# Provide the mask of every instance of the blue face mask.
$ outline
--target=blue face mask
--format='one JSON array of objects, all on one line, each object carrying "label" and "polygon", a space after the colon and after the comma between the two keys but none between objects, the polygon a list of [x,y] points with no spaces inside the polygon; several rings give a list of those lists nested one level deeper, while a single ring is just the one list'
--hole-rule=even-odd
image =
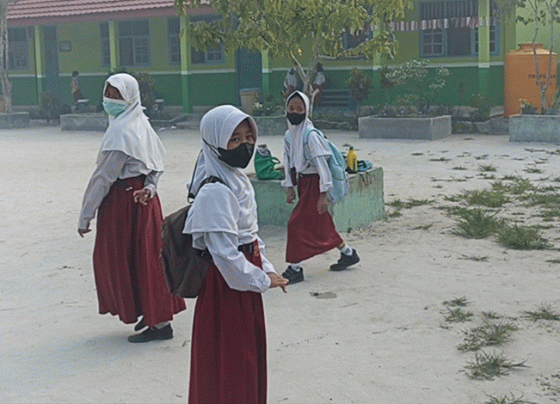
[{"label": "blue face mask", "polygon": [[105,111],[109,116],[116,117],[126,110],[126,102],[122,100],[117,100],[105,97],[104,96],[103,102],[102,104]]}]

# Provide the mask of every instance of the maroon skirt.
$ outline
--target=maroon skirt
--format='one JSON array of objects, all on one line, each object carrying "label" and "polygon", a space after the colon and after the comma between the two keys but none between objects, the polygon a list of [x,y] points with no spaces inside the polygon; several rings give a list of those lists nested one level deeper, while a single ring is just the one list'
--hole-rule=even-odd
[{"label": "maroon skirt", "polygon": [[320,194],[319,183],[319,176],[315,174],[300,176],[297,181],[297,187],[299,200],[290,217],[287,228],[287,237],[286,262],[291,263],[297,263],[330,250],[341,245],[343,241],[336,229],[331,216],[329,212],[322,214],[317,213],[317,205]]},{"label": "maroon skirt", "polygon": [[[189,404],[229,403],[250,404],[265,404],[267,392],[267,369],[265,319],[261,293],[238,291],[230,288],[213,262],[209,269],[203,286],[198,296],[194,312],[189,391]],[[257,241],[254,241],[252,254],[245,253],[246,258],[256,266],[263,267]]]},{"label": "maroon skirt", "polygon": [[162,212],[158,195],[151,198],[146,206],[133,202],[133,191],[143,188],[144,176],[125,179],[133,189],[128,191],[121,185],[114,183],[98,210],[96,241],[93,254],[93,262],[100,314],[108,313],[119,316],[120,320],[127,324],[136,322],[142,315],[147,326],[152,327],[159,323],[172,320],[174,314],[186,309],[185,300],[171,295],[167,288],[160,256],[162,242],[161,238]]}]

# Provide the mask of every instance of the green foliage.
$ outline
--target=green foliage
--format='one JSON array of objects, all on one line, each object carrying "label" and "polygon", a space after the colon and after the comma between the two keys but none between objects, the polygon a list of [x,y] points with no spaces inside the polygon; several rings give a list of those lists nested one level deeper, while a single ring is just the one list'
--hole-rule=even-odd
[{"label": "green foliage", "polygon": [[158,94],[155,88],[155,82],[149,74],[144,72],[138,72],[136,73],[128,71],[126,68],[122,68],[108,73],[107,78],[118,73],[127,73],[133,76],[138,81],[142,104],[145,109],[145,112],[149,117],[154,118],[159,117],[161,111],[157,110],[156,101]]},{"label": "green foliage", "polygon": [[57,96],[51,91],[45,91],[41,96],[41,106],[39,114],[44,119],[48,122],[52,120],[59,120],[61,112],[61,105],[59,100]]},{"label": "green foliage", "polygon": [[367,75],[363,71],[353,68],[350,75],[350,78],[347,82],[351,96],[355,99],[358,104],[360,104],[368,98],[372,85],[371,81]]},{"label": "green foliage", "polygon": [[482,239],[496,233],[503,226],[503,221],[495,218],[495,214],[489,214],[481,209],[463,209],[465,208],[456,210],[459,217],[457,220],[457,229],[453,231],[454,234],[471,239]]},{"label": "green foliage", "polygon": [[560,315],[554,310],[550,304],[543,304],[535,311],[525,311],[524,314],[526,317],[534,321],[541,320],[556,321],[560,321]]},{"label": "green foliage", "polygon": [[481,352],[475,354],[475,359],[467,365],[465,367],[469,370],[468,375],[470,378],[478,380],[492,380],[496,377],[507,375],[510,370],[515,370],[525,366],[524,361],[520,362],[513,362],[507,359],[503,354]]},{"label": "green foliage", "polygon": [[469,105],[475,109],[469,113],[470,121],[481,122],[487,121],[490,117],[490,112],[492,105],[490,99],[486,95],[480,94],[475,94],[472,98]]},{"label": "green foliage", "polygon": [[470,191],[465,191],[463,197],[469,205],[480,205],[492,208],[495,208],[503,206],[506,203],[510,202],[510,198],[504,192],[493,190],[472,190]]},{"label": "green foliage", "polygon": [[486,321],[480,326],[464,331],[465,335],[464,344],[459,345],[458,349],[463,352],[470,351],[476,351],[484,347],[491,346],[498,346],[510,341],[512,332],[518,329],[516,325],[510,322],[496,324]]},{"label": "green foliage", "polygon": [[418,114],[428,114],[437,94],[443,89],[446,83],[446,78],[449,74],[448,70],[444,68],[438,68],[434,74],[429,74],[428,61],[423,59],[409,61],[385,74],[385,78],[394,88],[403,88],[405,93],[395,99],[395,104],[407,106],[414,106]]},{"label": "green foliage", "polygon": [[509,394],[511,395],[506,395],[499,397],[492,396],[488,395],[489,401],[484,402],[483,404],[536,404],[536,403],[523,400],[523,396],[522,396],[518,398],[513,395],[513,393]]},{"label": "green foliage", "polygon": [[282,114],[280,104],[276,102],[274,98],[271,94],[267,94],[263,103],[262,104],[258,102],[254,104],[253,111],[253,116],[273,116]]},{"label": "green foliage", "polygon": [[514,249],[521,250],[540,250],[549,248],[550,246],[548,242],[545,238],[541,237],[537,229],[536,229],[515,224],[513,225],[504,225],[498,233],[498,239],[503,246]]},{"label": "green foliage", "polygon": [[[353,49],[344,49],[343,34],[358,32],[368,26],[372,27],[384,21],[394,21],[404,17],[405,10],[412,7],[411,0],[312,0],[257,0],[253,1],[239,0],[208,0],[208,6],[216,11],[221,18],[209,22],[203,21],[192,23],[189,28],[193,44],[197,49],[204,49],[221,43],[226,51],[234,51],[240,48],[247,48],[254,51],[266,51],[271,58],[286,57],[292,62],[304,84],[304,91],[310,96],[311,84],[319,60],[327,58],[354,57],[372,58],[379,54],[391,57],[397,52],[397,43],[387,31],[376,31],[372,38],[367,38]],[[186,7],[201,7],[203,0],[175,0],[175,5],[181,13],[186,14]],[[311,55],[306,55],[305,59],[310,60],[307,69],[302,68],[302,44],[303,40],[311,44]]]}]

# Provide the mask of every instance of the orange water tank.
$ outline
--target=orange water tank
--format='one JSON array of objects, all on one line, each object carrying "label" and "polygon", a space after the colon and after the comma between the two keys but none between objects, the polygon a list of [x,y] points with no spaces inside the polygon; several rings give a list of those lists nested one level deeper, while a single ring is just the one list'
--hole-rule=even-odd
[{"label": "orange water tank", "polygon": [[[504,61],[504,85],[505,89],[504,100],[504,116],[508,117],[512,115],[520,113],[520,109],[521,100],[526,100],[526,102],[537,107],[540,111],[540,93],[538,84],[535,73],[536,69],[532,43],[519,44],[519,49],[508,52]],[[539,64],[539,75],[543,83],[546,77],[548,66],[550,51],[542,48],[542,44],[535,44],[536,51]],[[557,54],[552,52],[551,79],[547,91],[547,101],[550,104],[556,90]]]}]

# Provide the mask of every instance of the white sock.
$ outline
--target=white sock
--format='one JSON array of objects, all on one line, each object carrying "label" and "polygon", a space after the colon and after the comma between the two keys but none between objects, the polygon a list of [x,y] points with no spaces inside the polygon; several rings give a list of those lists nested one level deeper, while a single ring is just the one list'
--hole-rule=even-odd
[{"label": "white sock", "polygon": [[289,266],[294,270],[298,272],[302,270],[302,268],[301,263],[290,263]]},{"label": "white sock", "polygon": [[345,244],[343,248],[341,249],[340,250],[341,253],[347,255],[352,255],[353,251],[353,249],[346,244]]},{"label": "white sock", "polygon": [[160,329],[164,328],[166,326],[171,323],[168,321],[164,322],[163,322],[155,325],[155,328]]}]

